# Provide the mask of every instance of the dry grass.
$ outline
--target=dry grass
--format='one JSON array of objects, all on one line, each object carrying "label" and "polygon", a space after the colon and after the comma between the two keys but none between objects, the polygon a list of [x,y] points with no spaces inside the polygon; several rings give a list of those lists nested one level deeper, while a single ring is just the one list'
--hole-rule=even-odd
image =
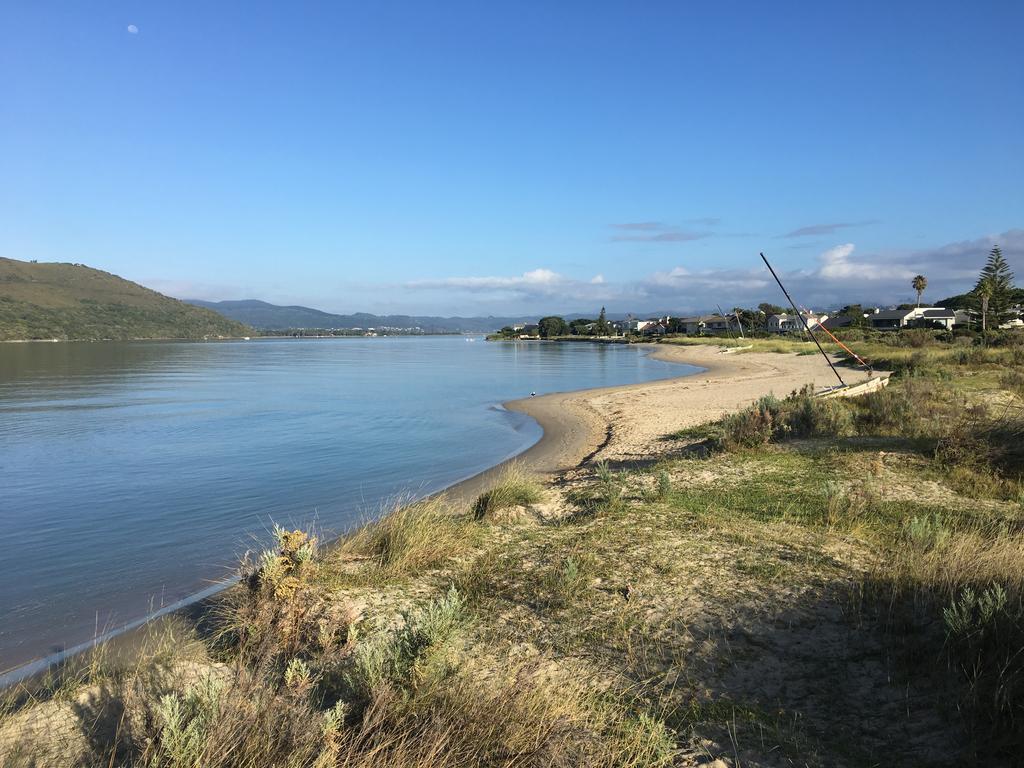
[{"label": "dry grass", "polygon": [[483,681],[459,673],[443,685],[411,700],[401,700],[391,692],[376,697],[364,714],[359,727],[346,732],[339,744],[336,765],[354,768],[450,768],[494,766],[605,766],[612,768],[671,766],[674,743],[663,725],[655,720],[630,718],[612,700],[603,700],[568,674],[555,674],[532,665],[520,668],[500,681]]},{"label": "dry grass", "polygon": [[454,514],[442,497],[434,497],[423,501],[395,504],[390,511],[379,519],[368,523],[343,540],[337,549],[341,556],[368,558],[372,567],[361,569],[363,579],[384,580],[417,575],[427,570],[439,567],[473,546],[478,532],[470,519]]},{"label": "dry grass", "polygon": [[480,520],[492,517],[497,513],[511,508],[528,506],[541,500],[543,496],[543,489],[537,480],[529,476],[520,464],[512,463],[506,467],[501,476],[493,487],[480,495],[474,503],[473,512],[475,519]]},{"label": "dry grass", "polygon": [[685,346],[718,346],[728,348],[745,348],[737,349],[737,353],[758,352],[789,354],[793,353],[802,354],[817,354],[817,348],[812,341],[798,337],[756,338],[721,337],[717,336],[697,337],[678,336],[664,339],[661,343]]}]

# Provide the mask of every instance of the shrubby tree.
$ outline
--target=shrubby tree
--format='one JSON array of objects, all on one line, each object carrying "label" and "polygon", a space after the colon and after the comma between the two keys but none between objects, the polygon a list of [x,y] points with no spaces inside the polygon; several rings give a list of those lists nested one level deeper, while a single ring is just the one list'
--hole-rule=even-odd
[{"label": "shrubby tree", "polygon": [[860,327],[867,325],[864,315],[863,305],[859,304],[854,304],[845,306],[839,310],[838,315],[851,318],[851,326]]},{"label": "shrubby tree", "polygon": [[686,325],[682,318],[678,317],[670,317],[668,322],[667,329],[668,333],[685,333],[686,329]]},{"label": "shrubby tree", "polygon": [[569,332],[574,335],[589,335],[591,332],[586,327],[596,322],[594,320],[586,318],[579,318],[569,323]]},{"label": "shrubby tree", "polygon": [[539,334],[544,339],[565,335],[569,332],[569,327],[563,318],[559,316],[549,316],[541,318],[538,322]]}]

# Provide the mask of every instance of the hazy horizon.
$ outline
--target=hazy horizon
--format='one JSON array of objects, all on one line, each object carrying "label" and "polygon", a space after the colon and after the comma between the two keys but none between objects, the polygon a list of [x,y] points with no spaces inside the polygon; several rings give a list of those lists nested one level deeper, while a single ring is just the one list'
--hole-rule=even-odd
[{"label": "hazy horizon", "polygon": [[827,306],[861,300],[894,303],[914,299],[910,277],[927,275],[926,301],[967,290],[994,243],[1024,278],[1024,132],[1024,55],[1013,37],[1024,21],[1020,3],[928,3],[789,6],[574,3],[532,7],[509,3],[347,5],[147,4],[118,1],[99,6],[9,5],[0,10],[0,68],[8,120],[0,121],[0,256],[93,265],[182,299],[256,299],[341,313],[444,315],[524,315],[556,312],[693,311],[781,299],[757,255],[764,250],[805,305]]}]

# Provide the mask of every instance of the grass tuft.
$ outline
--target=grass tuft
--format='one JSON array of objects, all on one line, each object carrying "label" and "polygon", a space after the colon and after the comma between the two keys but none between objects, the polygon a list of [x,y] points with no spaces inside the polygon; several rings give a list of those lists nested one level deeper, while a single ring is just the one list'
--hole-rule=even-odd
[{"label": "grass tuft", "polygon": [[539,502],[543,497],[543,490],[539,483],[527,474],[521,465],[513,463],[506,468],[495,486],[479,496],[473,506],[473,516],[477,521],[492,517],[498,512],[516,507],[524,507]]},{"label": "grass tuft", "polygon": [[400,577],[413,576],[441,566],[472,546],[475,538],[475,530],[469,521],[454,514],[441,496],[408,504],[397,504],[384,516],[363,526],[340,543],[338,550],[342,556],[356,556],[370,559],[370,567],[362,570],[363,579],[375,582]]}]

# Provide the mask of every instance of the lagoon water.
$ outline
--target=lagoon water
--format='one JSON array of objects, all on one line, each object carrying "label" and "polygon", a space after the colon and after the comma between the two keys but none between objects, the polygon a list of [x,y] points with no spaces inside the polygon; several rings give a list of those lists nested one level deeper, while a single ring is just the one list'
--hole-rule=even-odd
[{"label": "lagoon water", "polygon": [[289,525],[314,524],[328,537],[379,511],[383,502],[400,494],[425,494],[455,483],[529,447],[541,437],[539,427],[527,417],[503,410],[499,403],[527,395],[630,383],[681,375],[696,370],[651,359],[642,348],[613,345],[467,342],[463,337],[407,337],[401,338],[278,339],[215,343],[141,342],[137,343],[0,344],[0,672],[67,648],[203,590],[227,576],[243,551],[261,547],[273,522]]}]

